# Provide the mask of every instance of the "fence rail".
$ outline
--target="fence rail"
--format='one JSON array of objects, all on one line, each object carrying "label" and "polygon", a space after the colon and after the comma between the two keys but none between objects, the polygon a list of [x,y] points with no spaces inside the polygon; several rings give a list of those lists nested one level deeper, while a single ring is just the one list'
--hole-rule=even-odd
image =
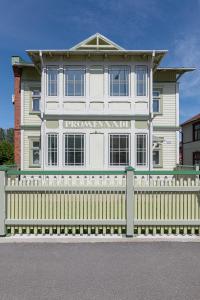
[{"label": "fence rail", "polygon": [[132,168],[120,171],[50,171],[33,171],[19,171],[7,168],[0,171],[0,235],[11,234],[32,234],[125,234],[130,237],[136,234],[200,234],[200,188],[199,171],[137,171]]}]

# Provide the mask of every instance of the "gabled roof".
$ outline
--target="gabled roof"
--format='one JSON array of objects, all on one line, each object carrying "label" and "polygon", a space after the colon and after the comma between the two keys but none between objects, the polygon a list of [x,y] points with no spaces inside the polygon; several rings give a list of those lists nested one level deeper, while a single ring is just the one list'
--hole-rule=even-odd
[{"label": "gabled roof", "polygon": [[186,72],[193,71],[193,68],[158,68],[158,67],[165,54],[169,51],[165,50],[128,50],[123,48],[114,42],[110,40],[106,37],[99,33],[96,33],[88,38],[69,49],[48,49],[38,50],[34,49],[26,51],[36,68],[40,69],[44,57],[60,56],[69,58],[70,57],[81,56],[84,58],[88,58],[96,56],[108,58],[107,57],[115,56],[125,58],[129,58],[137,56],[143,59],[149,60],[153,58],[153,70],[157,72],[173,72],[178,80],[182,74]]},{"label": "gabled roof", "polygon": [[160,63],[165,54],[169,51],[165,50],[129,50],[125,49],[120,46],[99,33],[96,33],[85,40],[76,45],[69,49],[53,49],[33,50],[35,49],[30,50],[26,50],[27,53],[35,65],[36,63],[39,68],[41,58],[43,55],[50,56],[55,56],[53,55],[61,56],[65,56],[67,57],[81,55],[86,57],[95,56],[100,56],[104,55],[105,57],[110,56],[114,56],[119,55],[123,57],[140,56],[147,59],[154,56],[154,68],[156,68]]},{"label": "gabled roof", "polygon": [[69,49],[72,50],[124,50],[122,47],[110,40],[101,34],[99,33],[97,33],[93,35],[79,43],[71,48]]},{"label": "gabled roof", "polygon": [[187,125],[185,124],[191,123],[195,121],[200,121],[200,113],[196,115],[189,119],[180,125],[182,126]]}]

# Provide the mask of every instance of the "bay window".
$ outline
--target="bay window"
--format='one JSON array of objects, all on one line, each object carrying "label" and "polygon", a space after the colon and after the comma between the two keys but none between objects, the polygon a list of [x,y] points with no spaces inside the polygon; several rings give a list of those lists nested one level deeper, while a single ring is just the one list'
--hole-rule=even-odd
[{"label": "bay window", "polygon": [[84,89],[85,83],[85,70],[84,68],[76,67],[66,67],[64,73],[65,71],[65,96],[84,96],[85,92],[84,93],[85,87]]},{"label": "bay window", "polygon": [[65,145],[65,166],[77,166],[84,165],[84,150],[85,152],[84,145],[84,135],[82,134],[66,134],[64,135]]},{"label": "bay window", "polygon": [[110,96],[128,96],[129,94],[129,74],[130,72],[128,67],[123,67],[119,66],[118,68],[117,66],[109,69],[110,90]]},{"label": "bay window", "polygon": [[146,166],[147,164],[147,135],[145,134],[137,134],[136,137],[136,162],[138,166]]},{"label": "bay window", "polygon": [[56,134],[48,134],[47,137],[47,142],[48,146],[47,144],[48,150],[48,166],[57,166],[58,164],[58,135]]},{"label": "bay window", "polygon": [[136,66],[136,95],[139,96],[147,96],[147,67],[145,66]]},{"label": "bay window", "polygon": [[129,165],[129,135],[127,134],[119,134],[121,135],[116,134],[112,134],[111,136],[110,134],[110,165],[113,166],[119,166],[123,165],[125,166]]},{"label": "bay window", "polygon": [[47,68],[47,95],[50,96],[57,96],[58,94],[58,66],[50,66],[48,67]]}]

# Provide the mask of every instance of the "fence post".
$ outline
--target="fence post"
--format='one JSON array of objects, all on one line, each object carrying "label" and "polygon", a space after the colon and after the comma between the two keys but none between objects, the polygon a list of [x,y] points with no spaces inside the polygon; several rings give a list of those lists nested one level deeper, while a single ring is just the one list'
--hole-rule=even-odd
[{"label": "fence post", "polygon": [[127,221],[126,228],[126,236],[129,237],[133,237],[134,229],[134,189],[133,182],[134,168],[130,167],[129,166],[126,170],[126,217]]},{"label": "fence post", "polygon": [[[199,165],[195,165],[195,171],[199,171]],[[196,179],[199,179],[199,175],[196,175]]]},{"label": "fence post", "polygon": [[1,171],[0,169],[0,236],[4,236],[6,235],[5,220],[6,215],[5,212],[5,198],[6,200],[5,193],[5,171]]}]

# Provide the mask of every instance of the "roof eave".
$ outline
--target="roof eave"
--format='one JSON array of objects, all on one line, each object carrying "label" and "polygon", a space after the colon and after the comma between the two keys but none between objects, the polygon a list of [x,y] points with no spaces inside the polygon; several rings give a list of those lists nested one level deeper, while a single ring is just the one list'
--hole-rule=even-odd
[{"label": "roof eave", "polygon": [[16,63],[11,65],[14,67],[18,67],[20,68],[27,67],[31,67],[35,68],[35,64],[31,63]]},{"label": "roof eave", "polygon": [[112,55],[125,55],[129,56],[134,55],[153,55],[154,52],[155,54],[155,58],[157,59],[156,66],[157,67],[160,63],[163,58],[168,51],[169,50],[26,50],[27,53],[33,62],[35,63],[37,59],[40,60],[39,55],[40,57],[40,53],[44,54],[53,55]]},{"label": "roof eave", "polygon": [[181,77],[181,76],[188,72],[191,72],[196,70],[196,68],[192,67],[188,68],[190,67],[161,67],[159,68],[158,66],[157,71],[165,72],[169,71],[167,72],[173,72],[177,73],[175,74],[179,76],[176,77],[176,83]]},{"label": "roof eave", "polygon": [[184,72],[188,72],[196,70],[196,68],[192,67],[158,67],[157,70],[160,71],[171,71]]},{"label": "roof eave", "polygon": [[57,50],[49,49],[37,50],[31,49],[25,51],[29,54],[27,55],[39,55],[40,52],[44,54],[56,54],[54,55],[63,54],[92,54],[90,53],[99,54],[105,54],[103,53],[110,54],[114,54],[112,55],[121,54],[134,54],[138,55],[143,54],[152,54],[152,53],[165,55],[168,51],[166,50],[89,50],[91,49],[85,50],[71,50],[65,49]]},{"label": "roof eave", "polygon": [[182,127],[191,123],[196,123],[194,122],[200,121],[200,116],[199,118],[189,121],[183,122],[185,123],[180,124],[180,127]]}]

